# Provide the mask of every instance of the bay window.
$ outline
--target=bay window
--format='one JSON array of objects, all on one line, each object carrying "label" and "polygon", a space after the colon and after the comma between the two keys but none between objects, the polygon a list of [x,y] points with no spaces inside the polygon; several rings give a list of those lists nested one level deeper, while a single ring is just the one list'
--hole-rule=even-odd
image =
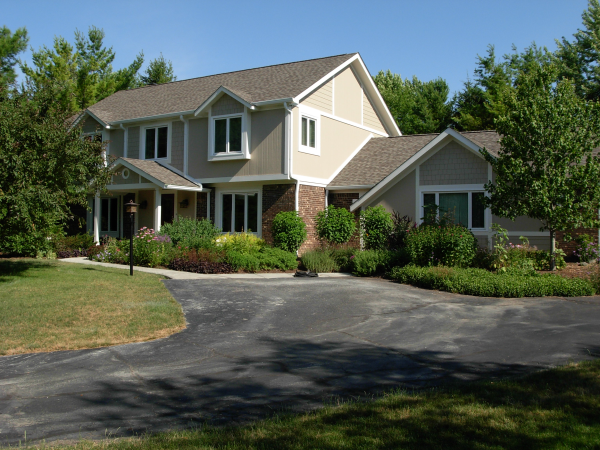
[{"label": "bay window", "polygon": [[258,192],[252,193],[239,193],[223,194],[221,198],[221,208],[222,214],[221,227],[223,232],[243,232],[243,231],[255,233],[258,231]]},{"label": "bay window", "polygon": [[485,229],[485,219],[484,192],[437,192],[433,193],[423,193],[422,201],[423,209],[423,217],[425,221],[432,215],[437,215],[437,217],[445,217],[457,224],[460,224],[470,229]]}]

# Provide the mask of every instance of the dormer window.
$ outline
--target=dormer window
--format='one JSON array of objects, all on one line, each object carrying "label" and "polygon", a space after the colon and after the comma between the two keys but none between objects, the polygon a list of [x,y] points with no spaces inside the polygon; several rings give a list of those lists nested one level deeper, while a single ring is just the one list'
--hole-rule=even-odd
[{"label": "dormer window", "polygon": [[242,153],[242,115],[239,116],[235,116],[223,118],[218,118],[214,119],[214,151],[216,154],[227,153]]},{"label": "dormer window", "polygon": [[168,126],[163,126],[161,127],[145,128],[145,159],[158,159],[167,158],[168,154]]}]

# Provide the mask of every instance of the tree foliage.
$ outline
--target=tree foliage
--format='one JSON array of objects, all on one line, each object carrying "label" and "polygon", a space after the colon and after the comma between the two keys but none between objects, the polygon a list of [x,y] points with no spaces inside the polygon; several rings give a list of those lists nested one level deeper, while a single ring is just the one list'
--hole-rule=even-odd
[{"label": "tree foliage", "polygon": [[564,36],[561,41],[557,41],[558,48],[556,55],[561,77],[573,80],[578,94],[583,98],[596,101],[600,101],[600,4],[598,0],[589,0],[588,8],[582,15],[584,29],[580,29],[573,35],[574,41],[568,41]]},{"label": "tree foliage", "polygon": [[324,210],[318,212],[315,218],[316,228],[318,238],[332,244],[343,244],[349,241],[356,231],[356,219],[353,213],[342,207],[337,207],[330,205]]},{"label": "tree foliage", "polygon": [[385,72],[381,71],[374,77],[374,81],[403,134],[415,134],[441,132],[450,124],[451,114],[451,104],[448,100],[449,88],[445,80],[440,78],[426,82],[420,81],[417,77],[403,79],[400,75],[394,74],[389,70]]},{"label": "tree foliage", "polygon": [[87,196],[93,189],[103,189],[110,177],[102,156],[102,144],[81,138],[81,128],[75,127],[71,128],[68,121],[69,113],[57,107],[54,90],[49,87],[43,87],[34,91],[14,92],[9,95],[6,89],[0,91],[0,164],[3,169],[0,173],[0,251],[30,254],[43,247],[49,234],[63,224],[70,216],[69,204],[87,205]]},{"label": "tree foliage", "polygon": [[502,60],[497,59],[494,46],[488,46],[487,55],[477,57],[477,67],[474,72],[475,80],[467,80],[464,85],[463,90],[455,94],[452,101],[453,105],[453,118],[454,126],[461,131],[495,129],[495,120],[502,114],[506,112],[506,106],[503,102],[506,90],[514,90],[517,77],[522,73],[528,73],[532,67],[549,62],[552,56],[546,48],[540,48],[534,43],[520,53],[513,45],[513,53],[503,55]]},{"label": "tree foliage", "polygon": [[55,37],[53,47],[49,48],[45,46],[32,53],[33,67],[23,64],[20,68],[26,76],[27,82],[36,89],[41,89],[50,83],[57,94],[57,101],[63,110],[73,113],[82,110],[119,90],[129,89],[137,86],[137,75],[144,61],[142,51],[128,67],[113,71],[112,63],[116,57],[112,47],[106,48],[103,43],[105,36],[104,30],[91,26],[86,34],[78,30],[75,33],[75,46],[71,45],[64,37]]},{"label": "tree foliage", "polygon": [[18,29],[13,33],[4,25],[0,30],[0,87],[14,84],[16,79],[15,67],[18,62],[17,55],[25,50],[29,39],[28,36],[27,31],[24,27]]},{"label": "tree foliage", "polygon": [[518,216],[528,216],[540,220],[543,224],[543,230],[550,230],[553,249],[555,231],[564,231],[581,227],[599,227],[598,210],[600,203],[600,160],[593,150],[600,145],[600,104],[588,102],[577,95],[574,83],[568,80],[556,81],[558,70],[554,64],[529,65],[529,70],[520,72],[516,79],[514,89],[504,91],[501,99],[506,109],[496,120],[496,128],[501,137],[501,149],[497,158],[484,149],[483,154],[493,168],[496,178],[495,183],[489,182],[485,187],[490,196],[488,202],[493,214],[514,220]]},{"label": "tree foliage", "polygon": [[162,84],[176,81],[177,78],[174,74],[172,62],[165,59],[161,53],[160,57],[151,61],[146,69],[144,74],[139,76],[140,83],[143,85],[147,85]]}]

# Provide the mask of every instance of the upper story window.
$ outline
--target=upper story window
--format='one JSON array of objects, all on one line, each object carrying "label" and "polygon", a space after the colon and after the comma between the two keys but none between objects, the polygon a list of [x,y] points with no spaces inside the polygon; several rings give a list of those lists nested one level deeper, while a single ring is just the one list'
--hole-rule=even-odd
[{"label": "upper story window", "polygon": [[102,133],[100,132],[94,132],[90,133],[87,133],[83,134],[83,139],[92,142],[102,142]]},{"label": "upper story window", "polygon": [[159,127],[147,128],[145,130],[145,159],[154,159],[167,158],[168,154],[168,127],[166,126]]},{"label": "upper story window", "polygon": [[300,121],[299,125],[300,129],[299,134],[299,151],[318,156],[320,155],[320,115],[318,111],[305,107],[301,107],[300,112]]},{"label": "upper story window", "polygon": [[313,149],[316,148],[316,120],[308,117],[302,117],[301,134],[301,146],[307,146]]},{"label": "upper story window", "polygon": [[242,153],[242,115],[238,116],[214,119],[214,154],[231,153]]}]

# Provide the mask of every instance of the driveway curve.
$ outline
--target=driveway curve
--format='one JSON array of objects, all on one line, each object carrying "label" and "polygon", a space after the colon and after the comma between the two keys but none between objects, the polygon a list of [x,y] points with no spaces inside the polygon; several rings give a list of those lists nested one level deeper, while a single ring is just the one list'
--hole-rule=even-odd
[{"label": "driveway curve", "polygon": [[600,355],[600,298],[570,298],[488,299],[421,290],[376,279],[289,279],[261,280],[165,280],[165,285],[182,305],[188,322],[187,329],[166,339],[97,349],[0,357],[0,445],[15,444],[27,434],[28,441],[91,438],[138,433],[204,423],[243,423],[283,409],[301,411],[320,406],[328,396],[360,395],[399,385],[419,387],[457,379],[464,380],[523,373]]}]

